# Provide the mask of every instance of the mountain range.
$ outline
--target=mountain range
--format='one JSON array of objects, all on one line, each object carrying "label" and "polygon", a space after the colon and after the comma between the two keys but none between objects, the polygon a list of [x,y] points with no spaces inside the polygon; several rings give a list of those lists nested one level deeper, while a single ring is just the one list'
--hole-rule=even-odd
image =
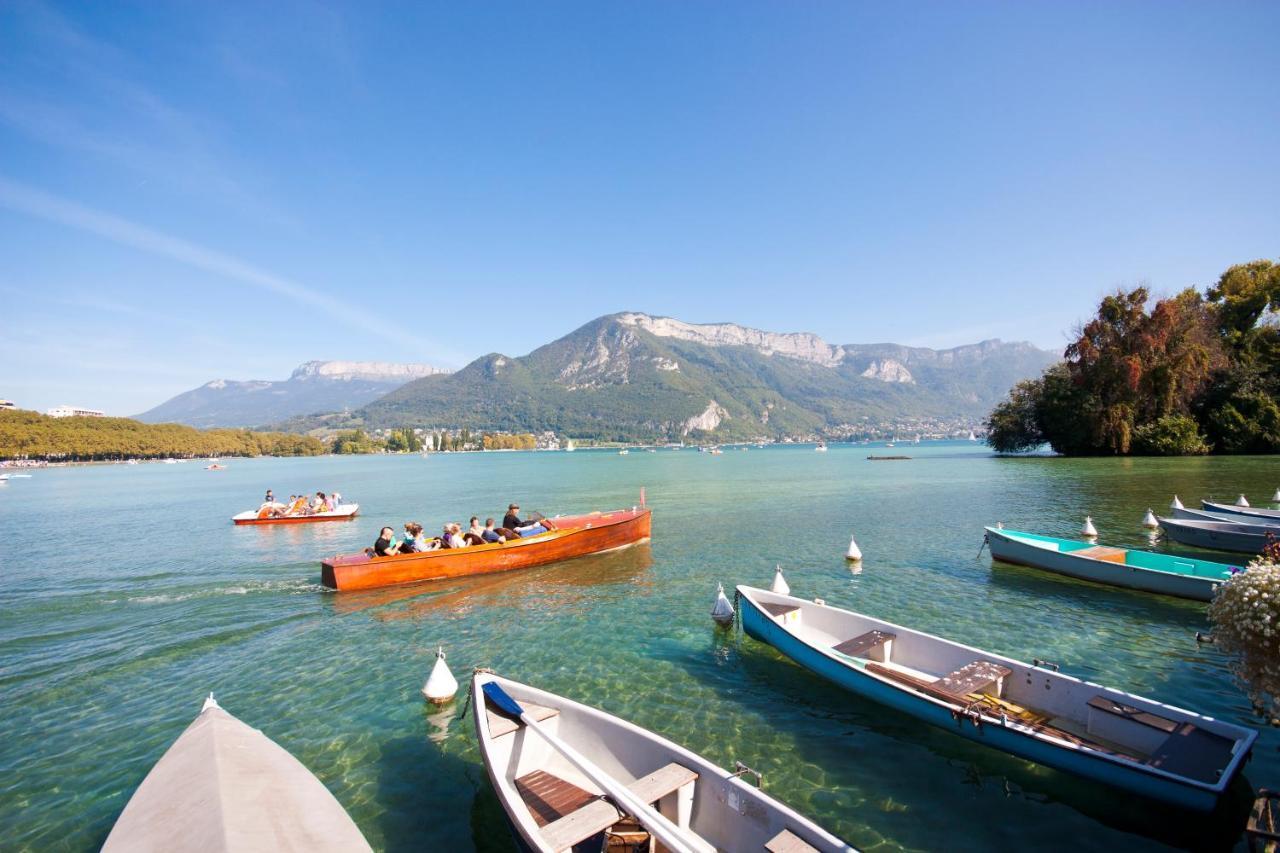
[{"label": "mountain range", "polygon": [[150,423],[180,423],[198,427],[250,427],[300,416],[335,412],[362,406],[413,380],[443,373],[441,369],[423,364],[403,364],[382,362],[310,361],[299,366],[285,381],[250,380],[240,381],[217,379],[179,395],[135,418]]},{"label": "mountain range", "polygon": [[860,425],[919,419],[980,419],[1020,380],[1037,375],[1058,356],[1030,345],[993,340],[942,350],[888,344],[834,345],[811,333],[770,333],[733,324],[693,324],[670,318],[630,312],[604,316],[520,358],[491,353],[452,373],[420,377],[352,411],[320,417],[293,418],[275,426],[300,431],[313,429],[415,427],[516,431],[552,430],[569,437],[600,440],[673,440],[692,435],[727,440],[856,429]]}]

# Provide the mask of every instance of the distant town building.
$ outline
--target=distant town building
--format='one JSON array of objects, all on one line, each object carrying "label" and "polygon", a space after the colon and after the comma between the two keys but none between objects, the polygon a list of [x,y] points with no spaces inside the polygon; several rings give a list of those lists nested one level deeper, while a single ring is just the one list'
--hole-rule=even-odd
[{"label": "distant town building", "polygon": [[64,405],[48,409],[46,415],[57,418],[66,417],[104,417],[105,413],[103,411]]},{"label": "distant town building", "polygon": [[5,399],[0,399],[0,410],[12,410],[16,408],[15,402]]}]

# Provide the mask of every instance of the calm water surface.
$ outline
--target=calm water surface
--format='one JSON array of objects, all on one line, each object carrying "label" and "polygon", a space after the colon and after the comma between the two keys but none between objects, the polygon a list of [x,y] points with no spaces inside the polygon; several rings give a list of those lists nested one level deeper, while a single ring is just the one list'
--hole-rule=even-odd
[{"label": "calm water surface", "polygon": [[[197,463],[44,470],[0,488],[0,847],[11,850],[96,850],[141,779],[214,691],[225,708],[289,749],[332,790],[377,850],[506,850],[511,843],[478,757],[470,716],[427,708],[418,693],[441,642],[460,681],[481,665],[617,713],[729,766],[737,758],[764,772],[766,789],[864,850],[1139,849],[1236,847],[1248,792],[1208,819],[1195,818],[986,749],[841,692],[747,637],[716,630],[707,615],[717,582],[767,585],[780,562],[793,591],[1012,656],[1056,660],[1066,672],[1246,725],[1259,725],[1219,652],[1192,639],[1206,625],[1201,604],[1106,589],[975,558],[987,522],[1070,537],[1088,511],[1108,544],[1144,545],[1139,522],[1146,507],[1246,491],[1259,505],[1280,483],[1276,458],[1156,460],[996,459],[974,444],[911,446],[912,461],[868,463],[866,447],[774,448],[713,456],[689,451],[484,454],[229,461],[226,472],[207,472]],[[653,544],[522,573],[359,593],[331,593],[318,586],[319,557],[370,545],[380,524],[419,520],[433,530],[445,521],[500,513],[510,499],[549,514],[633,505],[642,485],[655,512]],[[356,522],[270,528],[234,528],[229,516],[255,506],[268,486],[277,493],[338,489],[363,507]],[[1280,784],[1280,730],[1264,730],[1245,774],[1254,786]],[[841,559],[852,531],[867,557],[856,574]]]}]

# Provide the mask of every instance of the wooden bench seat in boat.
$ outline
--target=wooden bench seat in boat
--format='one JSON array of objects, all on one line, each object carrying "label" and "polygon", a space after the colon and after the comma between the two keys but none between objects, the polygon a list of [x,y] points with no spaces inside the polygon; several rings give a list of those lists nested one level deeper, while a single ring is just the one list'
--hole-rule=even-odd
[{"label": "wooden bench seat in boat", "polygon": [[812,846],[785,828],[766,843],[764,848],[767,853],[818,853],[817,849]]},{"label": "wooden bench seat in boat", "polygon": [[865,658],[875,650],[884,647],[883,660],[888,661],[890,654],[891,642],[897,638],[895,634],[877,630],[873,630],[833,646],[832,650],[849,657]]},{"label": "wooden bench seat in boat", "polygon": [[1159,730],[1166,733],[1171,733],[1179,726],[1176,721],[1124,704],[1102,695],[1096,695],[1087,702],[1089,707],[1133,721]]},{"label": "wooden bench seat in boat", "polygon": [[[494,711],[486,700],[486,709],[489,729],[491,737],[496,738],[509,734],[522,727],[522,723]],[[559,714],[559,710],[525,702],[523,706],[526,712],[535,720],[540,722]]]},{"label": "wooden bench seat in boat", "polygon": [[[622,811],[601,796],[587,791],[568,781],[541,770],[535,770],[513,781],[549,846],[558,851],[567,849],[614,825],[624,816]],[[644,802],[652,804],[697,780],[697,773],[674,762],[627,785],[627,789]],[[687,813],[682,820],[673,821],[683,828],[687,827]]]},{"label": "wooden bench seat in boat", "polygon": [[1093,546],[1088,548],[1067,552],[1074,556],[1082,556],[1118,564],[1124,565],[1127,549],[1104,546]]},{"label": "wooden bench seat in boat", "polygon": [[1012,674],[1012,669],[989,661],[974,661],[938,679],[933,685],[937,689],[958,699],[962,699],[972,693],[984,693],[988,687],[994,687],[996,697],[1001,695],[1004,678]]}]

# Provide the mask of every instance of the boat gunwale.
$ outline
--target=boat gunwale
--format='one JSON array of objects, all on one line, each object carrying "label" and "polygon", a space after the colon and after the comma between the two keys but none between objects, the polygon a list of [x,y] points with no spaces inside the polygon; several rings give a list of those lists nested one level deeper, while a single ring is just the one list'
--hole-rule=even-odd
[{"label": "boat gunwale", "polygon": [[1013,720],[1004,721],[978,709],[979,718],[984,722],[1034,740],[1108,762],[1122,768],[1152,775],[1183,785],[1222,795],[1248,758],[1258,735],[1255,730],[1193,711],[1083,679],[1061,672],[1046,670],[1009,657],[850,610],[739,584],[736,589],[761,617],[769,620],[802,645],[817,652],[853,674],[866,677],[900,692],[950,711],[966,707],[958,703],[949,703],[854,665],[852,661],[804,639],[779,620],[766,612],[752,594],[763,593],[791,600],[801,605],[816,606],[879,623],[883,626],[974,653],[981,657],[1039,672],[1046,676],[1094,688],[1104,693],[1139,701],[1140,705],[1151,705],[1235,729],[1243,733],[1234,739],[1232,758],[1215,783],[1211,784],[1164,770],[1141,762],[1060,739]]}]

